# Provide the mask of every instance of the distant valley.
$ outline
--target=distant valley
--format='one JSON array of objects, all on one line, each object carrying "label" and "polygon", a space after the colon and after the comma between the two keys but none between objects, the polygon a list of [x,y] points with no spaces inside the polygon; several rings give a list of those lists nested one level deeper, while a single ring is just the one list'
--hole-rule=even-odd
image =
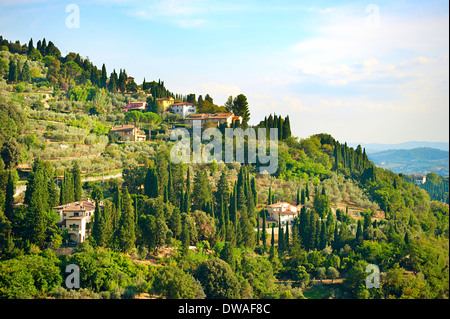
[{"label": "distant valley", "polygon": [[377,166],[391,170],[396,173],[411,174],[426,174],[430,172],[434,172],[441,176],[448,177],[449,175],[449,151],[435,148],[425,147],[419,147],[421,148],[403,149],[397,149],[385,150],[377,152],[371,152],[367,151],[369,159],[374,162]]}]

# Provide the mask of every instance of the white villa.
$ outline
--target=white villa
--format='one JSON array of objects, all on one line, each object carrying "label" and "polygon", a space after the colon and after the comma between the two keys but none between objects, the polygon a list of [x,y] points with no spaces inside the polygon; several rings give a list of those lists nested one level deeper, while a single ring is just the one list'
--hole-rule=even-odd
[{"label": "white villa", "polygon": [[174,102],[170,107],[171,112],[175,113],[176,114],[180,114],[183,119],[187,116],[188,116],[197,112],[196,105],[186,102]]},{"label": "white villa", "polygon": [[415,184],[417,185],[424,184],[426,181],[426,177],[427,176],[418,174],[414,174],[409,177],[413,178]]},{"label": "white villa", "polygon": [[292,222],[297,215],[298,213],[298,209],[299,207],[292,205],[286,202],[278,202],[267,206],[266,209],[268,212],[269,217],[278,222],[280,215],[281,225],[284,225],[288,223],[292,223]]},{"label": "white villa", "polygon": [[81,243],[86,240],[87,236],[86,231],[86,225],[90,222],[95,210],[95,202],[89,198],[84,200],[70,203],[54,207],[53,206],[53,210],[59,215],[59,220],[58,222],[61,226],[63,231],[68,229],[69,238],[69,242],[73,242],[77,244]]}]

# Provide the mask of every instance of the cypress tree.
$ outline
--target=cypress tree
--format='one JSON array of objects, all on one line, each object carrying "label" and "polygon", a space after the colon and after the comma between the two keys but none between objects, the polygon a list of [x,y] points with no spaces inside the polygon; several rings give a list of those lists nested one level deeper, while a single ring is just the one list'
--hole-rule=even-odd
[{"label": "cypress tree", "polygon": [[285,250],[289,250],[289,239],[290,241],[289,236],[290,238],[289,233],[289,221],[286,221],[286,229],[285,233],[284,248]]},{"label": "cypress tree", "polygon": [[107,87],[107,74],[105,64],[103,64],[102,67],[101,75],[100,80],[100,87],[106,89]]},{"label": "cypress tree", "polygon": [[306,200],[305,191],[303,188],[301,191],[301,199],[300,201],[301,205],[305,205]]},{"label": "cypress tree", "polygon": [[183,218],[182,225],[182,230],[180,240],[181,238],[182,246],[182,254],[183,256],[187,256],[189,252],[190,240],[190,233],[188,227],[189,227],[187,223],[186,218]]},{"label": "cypress tree", "polygon": [[144,182],[144,194],[150,198],[154,198],[158,197],[158,188],[159,190],[158,179],[157,174],[155,169],[153,166],[149,167],[148,167]]},{"label": "cypress tree", "polygon": [[127,252],[133,248],[135,244],[135,229],[134,212],[132,199],[126,187],[123,194],[122,205],[122,212],[119,224],[119,246],[123,251]]},{"label": "cypress tree", "polygon": [[73,167],[72,171],[73,177],[73,183],[74,197],[74,201],[81,201],[82,197],[81,177],[81,172],[77,161],[75,161]]},{"label": "cypress tree", "polygon": [[323,219],[321,224],[320,231],[320,236],[318,249],[321,250],[322,250],[326,247],[327,241],[327,229],[326,224],[324,220]]},{"label": "cypress tree", "polygon": [[95,201],[95,209],[93,219],[92,231],[92,235],[95,240],[96,244],[101,247],[104,245],[102,236],[101,231],[101,220],[102,218],[100,210],[98,201]]},{"label": "cypress tree", "polygon": [[267,249],[266,245],[267,247],[266,239],[267,241],[266,234],[266,210],[262,210],[262,216],[263,214],[262,221],[263,225],[262,226],[262,234],[261,238],[263,243],[263,250],[265,253]]},{"label": "cypress tree", "polygon": [[272,228],[271,241],[271,247],[274,247],[275,240],[274,233],[274,223],[272,223],[271,228]]},{"label": "cypress tree", "polygon": [[7,219],[11,221],[13,217],[14,211],[14,201],[15,185],[14,181],[13,172],[11,169],[8,173],[8,177],[5,194],[5,203],[4,212]]},{"label": "cypress tree", "polygon": [[361,245],[363,242],[363,230],[361,220],[358,220],[357,224],[357,228],[356,237],[355,239],[356,245]]},{"label": "cypress tree", "polygon": [[11,58],[9,64],[9,68],[8,81],[11,83],[16,83],[18,80],[18,67],[14,60],[12,59]]}]

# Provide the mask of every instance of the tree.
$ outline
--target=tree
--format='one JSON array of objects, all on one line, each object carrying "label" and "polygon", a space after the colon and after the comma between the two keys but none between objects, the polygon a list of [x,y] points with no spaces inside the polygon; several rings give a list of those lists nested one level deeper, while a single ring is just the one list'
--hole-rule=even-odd
[{"label": "tree", "polygon": [[332,282],[340,276],[339,271],[338,271],[333,267],[328,267],[327,271],[326,272],[327,277],[333,280],[332,281]]},{"label": "tree", "polygon": [[220,253],[220,259],[221,259],[228,263],[233,271],[234,272],[236,268],[236,262],[237,262],[232,243],[227,241],[224,246]]},{"label": "tree", "polygon": [[76,160],[73,165],[72,171],[73,181],[74,201],[81,201],[82,197],[81,177],[81,173],[78,162]]},{"label": "tree", "polygon": [[225,103],[224,104],[225,109],[226,107],[227,112],[234,112],[233,105],[233,97],[231,96],[230,95]]},{"label": "tree", "polygon": [[158,183],[158,176],[157,176],[155,167],[151,166],[149,167],[148,167],[144,182],[144,194],[150,198],[154,198],[158,197],[159,184]]},{"label": "tree", "polygon": [[100,88],[102,88],[106,89],[107,87],[107,74],[105,64],[103,64],[102,67],[101,75],[100,80]]},{"label": "tree", "polygon": [[[4,211],[5,215],[9,220],[13,220],[14,204],[15,183],[15,179],[13,171],[10,170],[8,173],[8,178],[5,195],[5,204]],[[1,215],[1,210],[0,213]]]},{"label": "tree", "polygon": [[17,65],[13,59],[10,59],[9,65],[9,69],[8,80],[10,83],[16,83],[18,80],[18,76],[19,74]]},{"label": "tree", "polygon": [[4,142],[1,148],[0,153],[0,154],[5,166],[5,169],[10,169],[15,167],[19,164],[22,154],[22,150],[21,146],[14,137],[8,137]]},{"label": "tree", "polygon": [[169,299],[203,299],[205,296],[202,288],[200,284],[191,274],[187,273],[180,268],[174,265],[161,268],[156,275],[153,284],[153,289],[156,294],[163,296]]},{"label": "tree", "polygon": [[194,273],[194,277],[198,279],[204,290],[206,297],[210,299],[235,299],[240,297],[240,285],[238,280],[234,275],[230,265],[223,260],[216,257],[205,261],[200,264]]},{"label": "tree", "polygon": [[126,252],[134,248],[135,242],[135,227],[134,212],[132,200],[129,193],[127,189],[125,188],[122,199],[122,212],[119,224],[119,247]]},{"label": "tree", "polygon": [[250,113],[246,96],[242,94],[240,94],[234,98],[233,103],[233,111],[235,115],[243,117],[243,121],[244,125],[250,120]]},{"label": "tree", "polygon": [[211,197],[211,186],[208,180],[207,173],[205,170],[198,170],[195,175],[194,180],[192,196],[193,203],[197,209],[201,209],[201,205],[209,201]]}]

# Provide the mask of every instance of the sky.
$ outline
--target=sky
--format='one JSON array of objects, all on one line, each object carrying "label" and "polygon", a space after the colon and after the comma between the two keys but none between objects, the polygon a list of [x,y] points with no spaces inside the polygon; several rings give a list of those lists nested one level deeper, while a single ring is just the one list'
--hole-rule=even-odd
[{"label": "sky", "polygon": [[108,74],[114,69],[123,69],[139,83],[161,79],[170,91],[180,94],[210,95],[218,105],[223,105],[229,96],[243,94],[248,98],[252,124],[256,124],[271,113],[284,116],[289,115],[293,135],[303,139],[317,133],[328,133],[341,142],[358,143],[400,143],[408,141],[449,142],[449,1],[292,1],[286,0],[268,1],[146,0],[82,0],[78,1],[0,0],[0,35],[9,40],[27,43],[31,37],[35,43],[43,38],[54,43],[64,55],[75,51],[99,67],[105,62]]}]

